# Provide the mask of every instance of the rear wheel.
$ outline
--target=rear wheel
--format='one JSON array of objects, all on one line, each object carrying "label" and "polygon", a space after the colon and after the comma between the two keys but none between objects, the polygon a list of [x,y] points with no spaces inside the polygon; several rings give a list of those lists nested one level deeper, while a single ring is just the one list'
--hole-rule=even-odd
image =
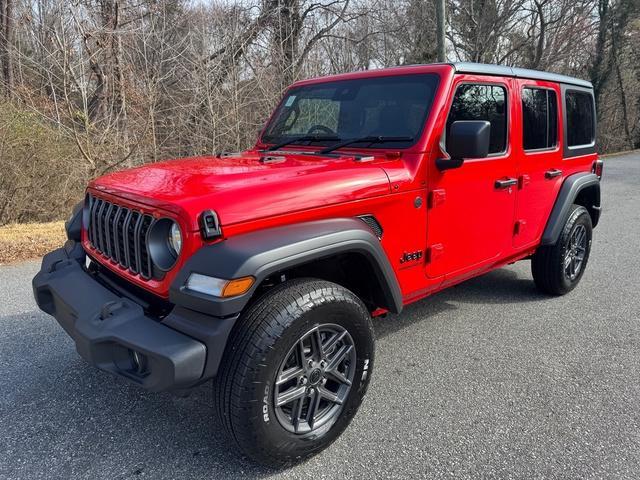
[{"label": "rear wheel", "polygon": [[301,279],[288,282],[266,293],[245,312],[234,329],[214,385],[218,416],[232,439],[244,453],[266,466],[279,467],[298,462],[319,452],[335,440],[348,425],[358,409],[367,388],[373,363],[374,343],[370,315],[360,300],[350,291],[338,285],[321,280]]},{"label": "rear wheel", "polygon": [[574,289],[584,273],[589,257],[592,240],[592,225],[590,215],[584,207],[577,205],[573,205],[560,237],[555,245],[543,246],[539,247],[532,259],[532,274],[537,287],[542,291],[554,295],[563,295]]}]

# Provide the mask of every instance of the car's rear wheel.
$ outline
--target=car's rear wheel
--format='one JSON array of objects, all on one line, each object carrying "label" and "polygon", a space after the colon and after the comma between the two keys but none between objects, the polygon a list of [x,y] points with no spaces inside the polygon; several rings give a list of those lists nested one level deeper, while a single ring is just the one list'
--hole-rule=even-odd
[{"label": "car's rear wheel", "polygon": [[218,415],[230,436],[245,454],[265,465],[279,467],[298,462],[319,452],[335,440],[348,425],[355,414],[366,391],[373,365],[374,343],[370,316],[365,306],[352,292],[334,283],[310,279],[300,279],[288,282],[269,291],[249,307],[238,322],[229,341],[222,364],[214,384]]},{"label": "car's rear wheel", "polygon": [[532,274],[537,287],[542,291],[554,295],[563,295],[574,289],[582,278],[588,262],[592,240],[592,223],[589,213],[583,206],[573,205],[560,237],[555,245],[543,246],[539,247],[532,259]]}]

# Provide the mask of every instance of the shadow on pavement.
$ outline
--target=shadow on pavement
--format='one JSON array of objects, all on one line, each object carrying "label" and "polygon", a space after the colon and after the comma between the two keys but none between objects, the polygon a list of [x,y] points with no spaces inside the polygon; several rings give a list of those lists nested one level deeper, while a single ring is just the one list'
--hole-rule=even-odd
[{"label": "shadow on pavement", "polygon": [[475,304],[509,304],[547,300],[550,298],[536,290],[532,277],[524,277],[513,270],[499,269],[448,288],[431,296],[418,301],[406,307],[401,315],[390,315],[384,318],[375,319],[374,324],[377,340],[419,323],[428,322],[431,317],[439,313],[447,311],[454,312],[457,308],[456,303]]},{"label": "shadow on pavement", "polygon": [[149,393],[98,370],[84,362],[76,353],[71,341],[53,325],[54,320],[35,312],[25,314],[1,317],[0,322],[7,324],[29,323],[40,328],[36,335],[25,336],[23,328],[19,328],[0,343],[1,380],[0,421],[3,433],[0,439],[0,478],[7,478],[69,478],[159,478],[265,478],[275,471],[257,466],[234,451],[214,415],[211,382],[202,385],[185,398],[166,393]]},{"label": "shadow on pavement", "polygon": [[[14,464],[27,464],[35,471],[56,473],[51,476],[102,476],[108,471],[111,478],[177,476],[187,468],[192,476],[207,476],[211,478],[264,478],[275,472],[262,468],[239,456],[221,430],[214,415],[211,382],[196,389],[190,396],[182,398],[167,394],[151,394],[87,365],[76,353],[72,343],[50,318],[37,312],[0,318],[1,323],[15,326],[1,344],[0,357],[3,368],[0,386],[7,397],[0,401],[0,419],[6,433],[3,440],[9,469]],[[545,299],[535,289],[532,280],[519,278],[517,272],[499,270],[469,281],[407,307],[404,314],[374,321],[377,339],[426,321],[438,312],[457,310],[456,303],[515,303]]]}]

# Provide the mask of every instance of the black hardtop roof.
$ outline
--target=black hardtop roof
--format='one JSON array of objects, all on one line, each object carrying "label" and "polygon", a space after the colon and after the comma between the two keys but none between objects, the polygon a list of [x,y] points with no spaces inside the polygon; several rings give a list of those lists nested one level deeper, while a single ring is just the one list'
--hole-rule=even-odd
[{"label": "black hardtop roof", "polygon": [[469,73],[486,75],[503,76],[547,81],[573,85],[586,88],[593,88],[591,82],[573,77],[564,75],[523,68],[489,64],[485,64],[468,62],[457,62],[451,64],[457,73]]}]

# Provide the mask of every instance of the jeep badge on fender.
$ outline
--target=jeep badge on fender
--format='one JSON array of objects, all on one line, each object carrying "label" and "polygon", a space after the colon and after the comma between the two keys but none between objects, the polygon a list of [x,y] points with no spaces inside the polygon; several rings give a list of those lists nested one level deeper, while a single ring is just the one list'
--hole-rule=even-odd
[{"label": "jeep badge on fender", "polygon": [[63,247],[46,255],[32,285],[39,308],[53,316],[73,339],[80,355],[98,368],[151,391],[186,390],[212,379],[218,416],[231,441],[246,455],[267,466],[284,466],[304,460],[330,445],[349,425],[364,398],[375,364],[372,319],[387,312],[400,313],[404,306],[471,277],[520,260],[530,260],[534,282],[544,294],[565,295],[578,285],[588,264],[593,230],[599,221],[601,165],[595,146],[596,118],[592,84],[576,78],[503,66],[462,63],[408,66],[299,81],[288,89],[253,147],[247,151],[165,161],[103,176],[92,181],[66,225],[68,240]]}]

